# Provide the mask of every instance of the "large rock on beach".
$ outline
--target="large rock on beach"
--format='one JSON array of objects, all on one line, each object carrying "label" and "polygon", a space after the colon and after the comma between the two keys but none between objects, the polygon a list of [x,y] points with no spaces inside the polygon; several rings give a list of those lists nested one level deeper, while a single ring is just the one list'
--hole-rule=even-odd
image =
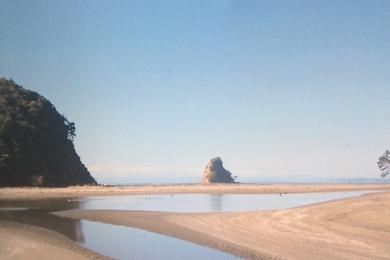
[{"label": "large rock on beach", "polygon": [[211,159],[209,163],[207,165],[203,174],[202,180],[202,184],[219,183],[235,183],[235,178],[232,174],[232,173],[228,171],[223,167],[223,163],[220,157],[216,157],[216,158]]}]

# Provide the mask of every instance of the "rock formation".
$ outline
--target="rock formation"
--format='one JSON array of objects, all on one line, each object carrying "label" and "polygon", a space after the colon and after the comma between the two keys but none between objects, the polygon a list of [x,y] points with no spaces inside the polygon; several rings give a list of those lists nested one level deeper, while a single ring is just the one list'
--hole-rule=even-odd
[{"label": "rock formation", "polygon": [[220,157],[216,157],[216,158],[211,159],[207,166],[206,166],[202,179],[202,184],[219,183],[235,183],[235,177],[228,171],[223,167],[223,163]]},{"label": "rock formation", "polygon": [[96,182],[82,163],[74,148],[73,141],[75,134],[75,125],[58,112],[54,106],[46,99],[37,93],[23,88],[17,85],[11,80],[0,78],[0,186],[42,186],[61,187],[73,185],[96,184]]}]

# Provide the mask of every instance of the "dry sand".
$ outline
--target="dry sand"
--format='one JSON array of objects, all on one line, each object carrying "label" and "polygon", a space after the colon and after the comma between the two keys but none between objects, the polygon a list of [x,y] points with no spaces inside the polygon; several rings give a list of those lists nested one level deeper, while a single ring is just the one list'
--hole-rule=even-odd
[{"label": "dry sand", "polygon": [[77,260],[90,259],[108,259],[82,247],[71,241],[65,237],[55,232],[46,229],[0,220],[0,259],[8,259],[12,260],[23,259],[40,259],[55,259],[62,260],[73,259]]},{"label": "dry sand", "polygon": [[343,191],[364,190],[390,190],[390,184],[263,184],[214,184],[210,185],[188,184],[183,184],[179,185],[150,185],[128,186],[76,186],[64,188],[0,188],[0,200],[13,200],[17,199],[22,200],[68,197],[100,196],[115,195],[166,194],[189,193],[227,194],[256,194],[279,193],[295,193],[318,192]]},{"label": "dry sand", "polygon": [[200,244],[205,245],[246,258],[313,259],[390,259],[390,192],[374,194],[367,194],[356,198],[333,201],[297,208],[284,210],[224,213],[180,213],[102,210],[74,210],[57,213],[62,216],[85,219],[139,228],[191,241]]}]

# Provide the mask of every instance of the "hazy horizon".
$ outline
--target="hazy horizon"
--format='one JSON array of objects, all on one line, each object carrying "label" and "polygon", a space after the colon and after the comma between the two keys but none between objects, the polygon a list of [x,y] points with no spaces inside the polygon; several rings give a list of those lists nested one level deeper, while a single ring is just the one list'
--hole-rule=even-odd
[{"label": "hazy horizon", "polygon": [[288,181],[381,178],[376,162],[378,158],[390,145],[388,112],[390,108],[390,1],[244,1],[234,0],[188,1],[16,1],[0,0],[0,76],[11,78],[17,83],[46,97],[71,121],[76,123],[75,147],[83,162],[97,180],[104,183],[163,182],[189,182],[200,181],[202,171],[211,158],[219,155],[227,168],[242,181],[259,180]]}]

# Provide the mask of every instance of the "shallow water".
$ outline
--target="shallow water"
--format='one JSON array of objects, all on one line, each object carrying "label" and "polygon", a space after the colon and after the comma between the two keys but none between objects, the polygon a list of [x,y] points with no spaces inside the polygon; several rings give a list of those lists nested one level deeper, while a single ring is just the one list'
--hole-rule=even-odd
[{"label": "shallow water", "polygon": [[2,207],[4,208],[0,208],[0,211],[15,211],[28,210],[28,208],[24,208],[18,207],[20,208],[16,207]]},{"label": "shallow water", "polygon": [[[84,240],[82,245],[104,255],[108,255],[116,259],[217,259],[237,259],[234,256],[215,250],[182,240],[158,234],[137,229],[83,220],[81,220],[81,228],[84,233]],[[102,240],[102,233],[104,237]]]},{"label": "shallow water", "polygon": [[[230,255],[216,250],[189,242],[162,235],[133,228],[83,220],[78,220],[56,216],[49,213],[57,211],[77,208],[81,208],[79,200],[57,199],[52,200],[0,202],[0,219],[51,229],[64,235],[87,248],[104,255],[112,257],[116,259],[235,259],[236,257]],[[17,205],[18,207],[11,208],[11,205]],[[29,205],[30,209],[24,209]]]},{"label": "shallow water", "polygon": [[80,208],[85,209],[104,209],[127,210],[169,211],[170,212],[205,212],[236,211],[269,210],[290,208],[332,200],[359,196],[372,191],[350,191],[346,192],[335,192],[276,194],[190,194],[146,195],[127,195],[99,197],[87,197],[80,201]]},{"label": "shallow water", "polygon": [[75,199],[53,199],[33,201],[0,201],[0,219],[8,220],[51,229],[60,233],[94,251],[118,259],[231,259],[235,257],[222,252],[181,240],[137,229],[82,220],[69,219],[50,214],[52,212],[76,208],[87,209],[151,210],[158,211],[187,212],[245,211],[252,210],[264,210],[283,209],[331,200],[358,196],[371,191],[354,191],[348,192],[311,193],[295,194],[228,194],[220,195],[198,194],[150,195],[135,195],[79,198]]}]

